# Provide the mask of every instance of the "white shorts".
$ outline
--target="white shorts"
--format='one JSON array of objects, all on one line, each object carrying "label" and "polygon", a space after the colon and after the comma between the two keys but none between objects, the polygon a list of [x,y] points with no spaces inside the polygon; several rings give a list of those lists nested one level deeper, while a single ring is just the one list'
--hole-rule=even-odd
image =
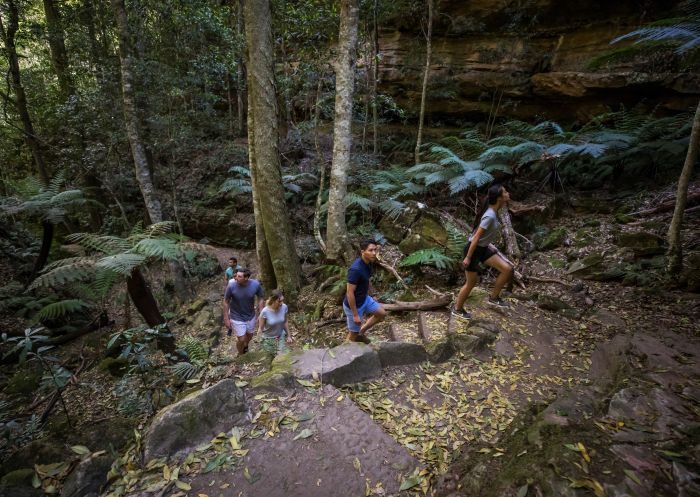
[{"label": "white shorts", "polygon": [[256,319],[255,317],[248,321],[238,321],[230,319],[231,326],[237,337],[241,337],[246,335],[246,333],[250,334],[254,334],[255,327],[256,323]]}]

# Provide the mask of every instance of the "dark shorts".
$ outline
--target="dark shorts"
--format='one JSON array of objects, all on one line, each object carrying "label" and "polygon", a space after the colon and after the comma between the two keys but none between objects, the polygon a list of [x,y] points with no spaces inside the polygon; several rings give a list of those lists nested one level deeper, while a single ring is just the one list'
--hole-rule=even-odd
[{"label": "dark shorts", "polygon": [[[487,260],[499,252],[489,246],[484,247],[480,246],[477,246],[473,254],[469,266],[465,267],[465,271],[474,272],[478,272],[479,264]],[[463,250],[463,257],[466,257],[467,252],[469,247],[468,243]]]}]

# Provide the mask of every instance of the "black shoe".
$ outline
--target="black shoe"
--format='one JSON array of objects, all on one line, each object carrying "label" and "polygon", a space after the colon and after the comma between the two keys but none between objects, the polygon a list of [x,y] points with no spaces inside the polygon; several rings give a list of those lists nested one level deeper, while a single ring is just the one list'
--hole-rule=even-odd
[{"label": "black shoe", "polygon": [[470,320],[472,316],[470,315],[472,314],[468,312],[463,309],[458,310],[453,307],[451,311],[451,314],[457,318],[463,320]]},{"label": "black shoe", "polygon": [[510,308],[510,304],[504,300],[499,297],[493,298],[489,296],[487,302],[489,304],[502,309],[506,309]]}]

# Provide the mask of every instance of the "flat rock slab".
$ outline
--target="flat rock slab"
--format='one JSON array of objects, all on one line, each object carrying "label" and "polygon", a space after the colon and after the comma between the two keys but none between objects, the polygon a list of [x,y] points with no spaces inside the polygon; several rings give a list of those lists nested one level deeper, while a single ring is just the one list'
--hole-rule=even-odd
[{"label": "flat rock slab", "polygon": [[148,461],[156,457],[173,456],[186,449],[210,440],[220,432],[228,430],[237,425],[244,423],[248,416],[248,409],[243,391],[235,385],[234,379],[226,379],[206,389],[195,392],[158,412],[152,421],[144,439],[144,459]]},{"label": "flat rock slab", "polygon": [[[250,449],[238,467],[196,476],[190,482],[192,489],[188,495],[204,494],[249,497],[259,496],[274,497],[355,497],[364,496],[367,483],[373,489],[380,481],[386,495],[397,495],[401,481],[421,464],[350,400],[333,386],[327,384],[319,391],[303,391],[274,405],[284,412],[312,413],[314,418],[303,423],[294,431],[284,427],[271,438],[244,439],[244,448]],[[314,433],[308,438],[293,439],[305,428]],[[245,472],[251,477],[246,479]]]},{"label": "flat rock slab", "polygon": [[382,368],[378,353],[370,346],[359,343],[346,343],[331,349],[312,349],[292,354],[292,372],[299,379],[311,379],[320,378],[323,383],[339,386],[359,382],[380,376]]},{"label": "flat rock slab", "polygon": [[400,342],[379,342],[373,345],[379,356],[380,362],[382,367],[395,366],[419,363],[428,360],[428,356],[424,347],[420,344]]}]

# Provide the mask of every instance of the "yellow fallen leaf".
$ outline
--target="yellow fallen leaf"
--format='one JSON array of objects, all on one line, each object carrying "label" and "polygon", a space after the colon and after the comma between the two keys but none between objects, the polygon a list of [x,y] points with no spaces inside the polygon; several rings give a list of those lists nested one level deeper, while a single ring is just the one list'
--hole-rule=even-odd
[{"label": "yellow fallen leaf", "polygon": [[191,486],[188,483],[180,481],[181,480],[176,480],[175,482],[175,486],[181,490],[187,491],[191,490]]},{"label": "yellow fallen leaf", "polygon": [[589,463],[591,462],[591,459],[587,451],[585,446],[580,442],[579,443],[578,441],[577,446],[583,457],[586,462]]},{"label": "yellow fallen leaf", "polygon": [[163,479],[167,481],[169,481],[171,477],[171,473],[169,468],[167,464],[163,466]]}]

